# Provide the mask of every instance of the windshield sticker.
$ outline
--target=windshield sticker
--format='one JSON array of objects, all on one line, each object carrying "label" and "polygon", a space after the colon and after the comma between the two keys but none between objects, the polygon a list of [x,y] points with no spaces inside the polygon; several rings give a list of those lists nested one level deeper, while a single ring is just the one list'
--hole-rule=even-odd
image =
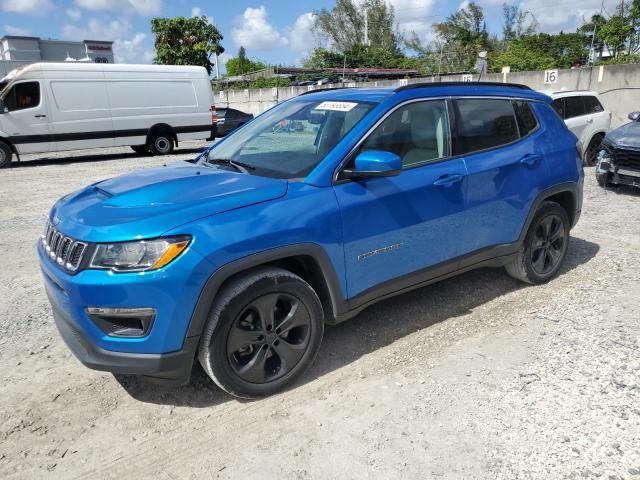
[{"label": "windshield sticker", "polygon": [[324,110],[344,112],[349,112],[359,104],[352,102],[344,102],[330,101],[326,101],[321,103],[321,104],[314,108],[314,110]]}]

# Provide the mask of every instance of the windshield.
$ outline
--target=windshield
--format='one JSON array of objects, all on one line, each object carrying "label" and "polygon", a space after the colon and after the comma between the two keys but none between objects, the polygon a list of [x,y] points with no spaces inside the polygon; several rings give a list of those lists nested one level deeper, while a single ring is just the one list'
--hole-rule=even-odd
[{"label": "windshield", "polygon": [[214,145],[207,154],[206,161],[213,163],[221,160],[235,162],[249,167],[252,174],[282,178],[301,178],[307,175],[373,107],[372,103],[307,100],[302,99],[283,103],[262,114],[219,145]]}]

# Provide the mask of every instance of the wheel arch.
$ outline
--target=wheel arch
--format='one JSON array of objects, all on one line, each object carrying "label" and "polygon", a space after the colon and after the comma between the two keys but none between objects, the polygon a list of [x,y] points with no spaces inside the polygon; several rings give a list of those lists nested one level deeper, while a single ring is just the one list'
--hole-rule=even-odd
[{"label": "wheel arch", "polygon": [[219,292],[224,285],[241,275],[246,274],[260,267],[271,266],[285,269],[299,276],[313,287],[320,299],[325,313],[325,323],[332,323],[336,316],[346,310],[346,305],[341,293],[340,285],[334,268],[324,249],[318,245],[309,243],[292,245],[257,253],[234,261],[219,268],[207,281],[201,293],[191,318],[187,333],[185,338],[199,337],[203,330],[210,312]]},{"label": "wheel arch", "polygon": [[7,138],[2,136],[0,136],[0,142],[4,143],[9,146],[9,147],[18,160],[19,162],[20,158],[19,155],[20,155],[17,149],[13,143]]},{"label": "wheel arch", "polygon": [[176,147],[178,143],[177,136],[173,128],[169,124],[163,123],[158,123],[149,128],[146,139],[146,143],[149,143],[154,134],[162,132],[170,134]]},{"label": "wheel arch", "polygon": [[577,208],[578,204],[578,186],[574,183],[563,183],[541,192],[533,203],[524,226],[519,237],[519,243],[523,243],[530,226],[537,211],[544,201],[551,201],[559,204],[564,208],[569,218],[572,227],[577,223],[580,213]]}]

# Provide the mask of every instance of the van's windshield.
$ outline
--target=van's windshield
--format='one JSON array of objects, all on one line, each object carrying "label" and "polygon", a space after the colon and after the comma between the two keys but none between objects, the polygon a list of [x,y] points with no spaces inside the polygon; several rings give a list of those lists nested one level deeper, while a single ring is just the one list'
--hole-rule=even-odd
[{"label": "van's windshield", "polygon": [[262,114],[218,145],[214,145],[202,159],[202,163],[222,163],[243,165],[248,173],[279,178],[301,178],[307,175],[375,105],[369,102],[341,101],[323,101],[308,99],[299,99],[281,104]]}]

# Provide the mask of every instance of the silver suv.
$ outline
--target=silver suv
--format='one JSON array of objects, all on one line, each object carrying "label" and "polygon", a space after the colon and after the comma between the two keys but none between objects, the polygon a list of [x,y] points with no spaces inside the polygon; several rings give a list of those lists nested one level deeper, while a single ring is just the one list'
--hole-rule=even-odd
[{"label": "silver suv", "polygon": [[553,107],[565,122],[567,126],[578,138],[581,143],[583,151],[583,163],[587,166],[596,165],[602,141],[610,128],[611,118],[611,113],[604,108],[601,100],[597,93],[589,91],[557,91],[555,92],[545,92],[554,99]]}]

